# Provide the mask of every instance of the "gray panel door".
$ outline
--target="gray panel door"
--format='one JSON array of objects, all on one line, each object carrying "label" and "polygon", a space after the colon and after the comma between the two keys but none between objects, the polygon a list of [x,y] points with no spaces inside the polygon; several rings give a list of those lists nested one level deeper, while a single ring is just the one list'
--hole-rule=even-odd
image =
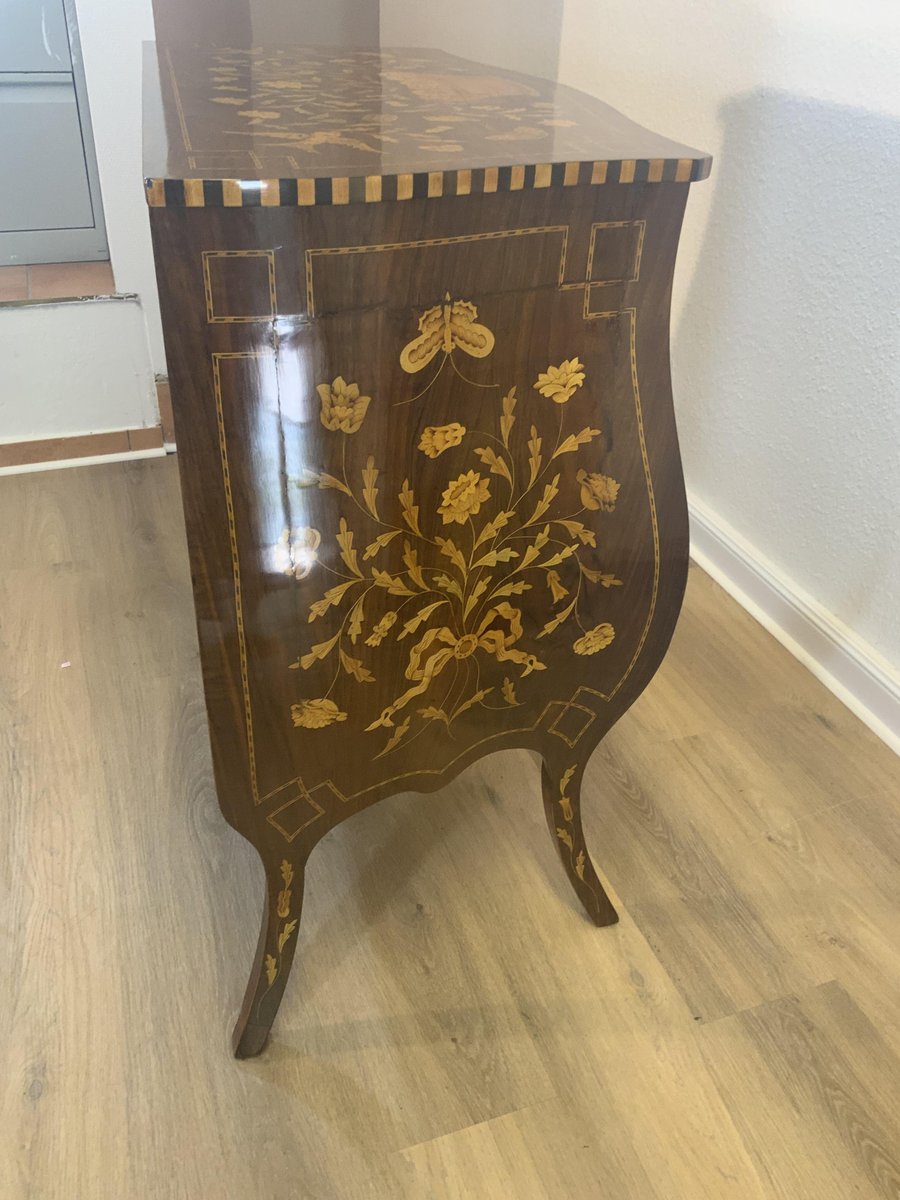
[{"label": "gray panel door", "polygon": [[73,12],[60,0],[0,0],[0,264],[93,260],[108,258],[99,187]]}]

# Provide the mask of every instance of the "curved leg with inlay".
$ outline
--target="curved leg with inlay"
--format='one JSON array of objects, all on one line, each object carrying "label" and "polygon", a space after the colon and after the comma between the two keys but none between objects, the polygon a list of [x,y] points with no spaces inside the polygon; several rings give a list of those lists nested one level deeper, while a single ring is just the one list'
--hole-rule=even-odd
[{"label": "curved leg with inlay", "polygon": [[571,884],[591,919],[600,927],[618,922],[618,915],[598,878],[586,846],[581,822],[580,795],[584,764],[551,761],[545,758],[542,763],[542,784],[544,808],[548,826]]},{"label": "curved leg with inlay", "polygon": [[305,862],[294,863],[286,858],[266,864],[267,888],[260,937],[255,958],[240,1014],[233,1033],[232,1044],[236,1058],[248,1058],[259,1054],[265,1047],[287,983],[296,947],[302,904]]}]

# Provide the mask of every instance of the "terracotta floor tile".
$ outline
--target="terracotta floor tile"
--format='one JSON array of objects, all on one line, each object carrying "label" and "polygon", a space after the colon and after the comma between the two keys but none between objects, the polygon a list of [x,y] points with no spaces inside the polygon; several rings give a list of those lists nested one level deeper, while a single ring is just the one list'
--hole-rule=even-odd
[{"label": "terracotta floor tile", "polygon": [[27,299],[28,291],[27,267],[23,266],[5,266],[0,268],[0,301],[18,301]]},{"label": "terracotta floor tile", "polygon": [[29,267],[30,299],[51,299],[112,294],[115,290],[110,262],[84,262],[33,265]]}]

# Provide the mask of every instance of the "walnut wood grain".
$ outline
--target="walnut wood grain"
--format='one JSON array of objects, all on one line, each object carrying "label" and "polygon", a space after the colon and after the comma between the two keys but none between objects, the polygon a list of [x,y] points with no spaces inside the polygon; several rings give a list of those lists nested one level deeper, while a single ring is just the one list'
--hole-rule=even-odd
[{"label": "walnut wood grain", "polygon": [[685,182],[707,177],[711,157],[646,130],[597,99],[565,86],[470,62],[435,50],[341,49],[308,46],[201,46],[164,41],[145,47],[145,170],[147,199],[151,206],[273,206],[390,202],[417,198],[590,185]]},{"label": "walnut wood grain", "polygon": [[[541,753],[546,817],[573,887],[598,925],[615,921],[580,831],[580,779],[591,751],[645,687],[665,653],[680,606],[687,568],[688,532],[668,366],[668,301],[688,184],[666,181],[604,187],[550,177],[547,186],[363,205],[153,206],[151,213],[218,793],[224,816],[257,847],[266,868],[267,904],[258,954],[235,1039],[239,1055],[258,1053],[277,1010],[296,946],[304,868],[316,843],[346,817],[399,790],[434,791],[484,754],[518,746]],[[459,161],[476,162],[481,143],[474,137]]]}]

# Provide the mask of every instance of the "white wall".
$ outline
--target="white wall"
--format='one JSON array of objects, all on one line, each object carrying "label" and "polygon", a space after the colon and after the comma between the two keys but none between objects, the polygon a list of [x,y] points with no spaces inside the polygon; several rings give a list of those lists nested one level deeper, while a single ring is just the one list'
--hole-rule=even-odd
[{"label": "white wall", "polygon": [[142,174],[142,41],[154,39],[151,0],[75,0],[113,272],[117,291],[138,294],[145,312],[152,364],[157,373],[164,374],[166,369]]},{"label": "white wall", "polygon": [[143,312],[134,298],[116,298],[80,302],[76,301],[4,306],[0,315],[0,442],[16,442],[145,427],[157,423],[156,395],[148,356]]},{"label": "white wall", "polygon": [[563,18],[564,0],[459,0],[453,4],[441,4],[423,0],[381,0],[381,41],[383,46],[435,47],[463,57],[549,78],[555,78]]},{"label": "white wall", "polygon": [[566,0],[560,57],[561,80],[603,97],[643,124],[715,154],[712,180],[693,187],[678,268],[673,346],[676,399],[688,485],[710,513],[718,514],[780,572],[900,670],[900,339],[897,319],[900,284],[900,7],[896,0],[665,0]]}]

